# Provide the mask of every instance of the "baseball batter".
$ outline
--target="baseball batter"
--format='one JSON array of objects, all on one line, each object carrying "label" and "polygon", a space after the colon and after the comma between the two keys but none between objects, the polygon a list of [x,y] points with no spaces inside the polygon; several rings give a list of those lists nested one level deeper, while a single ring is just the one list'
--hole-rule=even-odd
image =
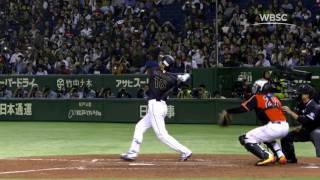
[{"label": "baseball batter", "polygon": [[146,115],[136,124],[133,139],[130,147],[127,153],[121,154],[121,159],[128,161],[134,161],[138,156],[143,139],[144,134],[151,126],[159,140],[174,150],[180,153],[180,161],[186,161],[192,154],[191,150],[181,144],[167,132],[165,125],[165,119],[167,112],[167,105],[166,103],[167,97],[172,90],[177,86],[179,82],[184,82],[191,77],[188,73],[182,75],[178,75],[172,74],[168,72],[174,61],[173,57],[167,54],[160,63],[158,68],[151,69],[148,74],[149,76],[149,87],[150,87],[148,95],[149,96],[148,103],[148,110]]},{"label": "baseball batter", "polygon": [[[259,118],[263,125],[254,129],[239,137],[240,143],[250,152],[256,156],[261,159],[255,164],[258,166],[266,165],[275,162],[277,159],[280,164],[286,164],[286,158],[283,153],[280,146],[275,140],[284,137],[288,134],[289,128],[286,118],[281,108],[281,103],[271,92],[272,88],[270,83],[264,79],[260,79],[255,82],[253,86],[252,91],[254,95],[245,102],[239,107],[225,110],[225,113],[230,114],[247,112],[255,109],[258,118]],[[269,152],[265,149],[259,145],[263,143],[266,143],[270,145],[276,154],[274,154]]]}]

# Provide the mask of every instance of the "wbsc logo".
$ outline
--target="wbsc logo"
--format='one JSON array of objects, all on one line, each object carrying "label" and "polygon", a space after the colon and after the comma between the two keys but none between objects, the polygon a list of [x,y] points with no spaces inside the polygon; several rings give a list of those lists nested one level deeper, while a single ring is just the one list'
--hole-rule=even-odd
[{"label": "wbsc logo", "polygon": [[260,21],[262,22],[258,23],[251,24],[255,26],[262,25],[270,25],[274,24],[277,25],[275,24],[286,25],[290,25],[288,26],[295,25],[287,22],[288,20],[288,15],[286,14],[277,13],[277,14],[270,13],[268,14],[259,14]]}]

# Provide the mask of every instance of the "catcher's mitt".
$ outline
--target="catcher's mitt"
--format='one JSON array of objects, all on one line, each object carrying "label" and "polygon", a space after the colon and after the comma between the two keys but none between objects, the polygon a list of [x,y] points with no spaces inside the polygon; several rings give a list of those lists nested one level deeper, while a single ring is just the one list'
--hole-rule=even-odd
[{"label": "catcher's mitt", "polygon": [[232,119],[230,115],[231,114],[228,114],[226,110],[224,110],[220,113],[219,114],[218,124],[221,126],[225,126],[224,127],[229,125],[230,124]]}]

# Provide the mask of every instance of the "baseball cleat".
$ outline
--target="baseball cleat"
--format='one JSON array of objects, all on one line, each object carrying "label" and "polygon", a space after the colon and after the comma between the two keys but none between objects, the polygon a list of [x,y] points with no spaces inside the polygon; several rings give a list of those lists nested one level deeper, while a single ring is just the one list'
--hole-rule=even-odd
[{"label": "baseball cleat", "polygon": [[256,166],[264,166],[272,163],[276,160],[275,159],[274,155],[270,154],[269,154],[268,158],[260,160],[256,163]]},{"label": "baseball cleat", "polygon": [[179,161],[184,162],[182,161],[186,161],[192,156],[192,152],[188,152],[190,153],[182,153],[179,159]]},{"label": "baseball cleat", "polygon": [[287,159],[287,163],[297,163],[297,159]]},{"label": "baseball cleat", "polygon": [[127,153],[121,154],[120,158],[123,160],[128,161],[135,161],[138,155],[136,152],[128,151]]},{"label": "baseball cleat", "polygon": [[284,165],[287,164],[287,160],[285,156],[284,155],[282,156],[281,157],[277,159],[277,161],[280,165]]}]

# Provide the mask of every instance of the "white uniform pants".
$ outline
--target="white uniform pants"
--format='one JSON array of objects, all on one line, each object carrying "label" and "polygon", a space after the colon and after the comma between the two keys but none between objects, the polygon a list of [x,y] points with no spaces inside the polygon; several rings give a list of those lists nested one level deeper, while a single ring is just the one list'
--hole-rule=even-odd
[{"label": "white uniform pants", "polygon": [[288,134],[289,130],[289,126],[287,122],[269,122],[269,123],[263,126],[255,128],[247,133],[246,132],[246,136],[245,143],[259,143],[257,144],[264,143],[271,143],[271,145],[273,149],[276,153],[277,157],[280,157],[284,155],[281,149],[281,146],[275,141],[284,137]]},{"label": "white uniform pants", "polygon": [[287,122],[273,122],[275,123],[270,122],[269,123],[263,126],[258,127],[246,133],[246,143],[258,143],[271,142],[277,139],[283,138],[284,137],[288,134],[289,130],[289,126]]},{"label": "white uniform pants", "polygon": [[181,144],[175,139],[170,135],[168,133],[165,126],[165,119],[167,112],[167,105],[165,101],[148,100],[148,109],[147,113],[136,125],[132,143],[131,144],[129,151],[133,151],[138,153],[140,150],[140,145],[142,144],[143,140],[143,135],[146,131],[148,128],[152,127],[155,133],[159,140],[174,150],[182,154],[183,153],[190,153],[191,151],[186,147]]}]

